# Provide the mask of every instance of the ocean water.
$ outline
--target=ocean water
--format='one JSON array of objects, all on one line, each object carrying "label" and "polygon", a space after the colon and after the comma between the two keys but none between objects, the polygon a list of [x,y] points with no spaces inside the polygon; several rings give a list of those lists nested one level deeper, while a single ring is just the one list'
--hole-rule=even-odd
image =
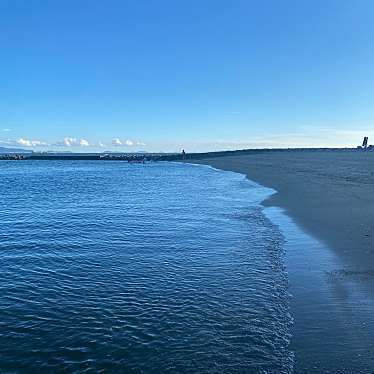
[{"label": "ocean water", "polygon": [[292,320],[289,311],[288,280],[284,265],[284,240],[279,230],[264,214],[260,202],[273,192],[245,179],[242,175],[201,166],[173,163],[128,164],[123,162],[71,161],[1,161],[0,166],[0,372],[34,372],[193,373],[291,373],[293,365],[293,354],[289,347]]}]

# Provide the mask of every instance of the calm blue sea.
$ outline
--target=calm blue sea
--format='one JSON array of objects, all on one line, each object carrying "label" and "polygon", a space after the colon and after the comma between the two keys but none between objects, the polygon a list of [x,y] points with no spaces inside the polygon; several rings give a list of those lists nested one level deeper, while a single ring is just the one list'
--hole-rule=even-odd
[{"label": "calm blue sea", "polygon": [[290,334],[289,296],[287,292],[287,275],[284,268],[283,238],[279,231],[263,213],[260,201],[272,192],[248,181],[242,175],[201,166],[173,163],[130,164],[123,162],[71,161],[1,161],[0,169],[0,372],[50,372],[176,373],[292,373],[293,353],[288,349]]}]

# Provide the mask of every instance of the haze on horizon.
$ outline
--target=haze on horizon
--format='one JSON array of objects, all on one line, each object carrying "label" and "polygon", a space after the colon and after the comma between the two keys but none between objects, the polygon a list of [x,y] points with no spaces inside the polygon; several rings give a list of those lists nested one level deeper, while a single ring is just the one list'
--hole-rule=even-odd
[{"label": "haze on horizon", "polygon": [[109,1],[68,0],[61,2],[42,2],[34,0],[5,0],[0,3],[0,83],[0,146],[24,147],[37,150],[103,151],[108,150],[133,151],[178,151],[182,148],[193,151],[272,147],[357,146],[365,134],[374,139],[374,2],[370,0],[262,1],[237,0],[233,2],[212,0],[200,1]]}]

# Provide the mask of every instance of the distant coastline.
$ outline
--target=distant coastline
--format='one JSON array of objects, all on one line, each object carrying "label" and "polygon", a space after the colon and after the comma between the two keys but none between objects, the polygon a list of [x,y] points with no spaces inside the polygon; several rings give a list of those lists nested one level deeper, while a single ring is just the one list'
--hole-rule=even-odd
[{"label": "distant coastline", "polygon": [[134,153],[126,152],[89,153],[51,152],[40,153],[22,149],[10,149],[2,148],[0,151],[0,160],[94,160],[103,161],[107,160],[130,161],[138,161],[142,160],[149,161],[172,161],[198,159],[233,156],[266,154],[270,153],[305,152],[355,152],[359,153],[366,152],[374,152],[374,149],[342,148],[272,148],[252,149],[230,150],[206,152],[198,152],[182,154],[183,153],[166,153],[138,152]]}]

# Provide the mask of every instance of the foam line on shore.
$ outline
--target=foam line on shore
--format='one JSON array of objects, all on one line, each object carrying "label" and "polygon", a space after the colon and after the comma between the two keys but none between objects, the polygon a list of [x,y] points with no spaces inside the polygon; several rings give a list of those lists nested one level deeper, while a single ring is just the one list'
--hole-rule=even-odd
[{"label": "foam line on shore", "polygon": [[209,165],[196,163],[192,165],[208,167],[216,171],[234,173],[240,175],[253,186],[257,186],[270,193],[257,203],[263,206],[263,213],[273,224],[277,226],[285,239],[285,266],[289,282],[289,290],[291,297],[291,314],[294,319],[294,324],[291,341],[291,350],[295,352],[295,373],[312,372],[352,372],[363,373],[373,369],[374,358],[370,332],[374,330],[374,318],[371,312],[374,308],[374,301],[372,290],[374,286],[374,278],[369,280],[365,273],[350,271],[349,263],[344,262],[328,245],[308,232],[292,218],[285,208],[262,205],[266,201],[277,193],[275,189],[264,186],[250,179],[243,173],[220,169]]}]

